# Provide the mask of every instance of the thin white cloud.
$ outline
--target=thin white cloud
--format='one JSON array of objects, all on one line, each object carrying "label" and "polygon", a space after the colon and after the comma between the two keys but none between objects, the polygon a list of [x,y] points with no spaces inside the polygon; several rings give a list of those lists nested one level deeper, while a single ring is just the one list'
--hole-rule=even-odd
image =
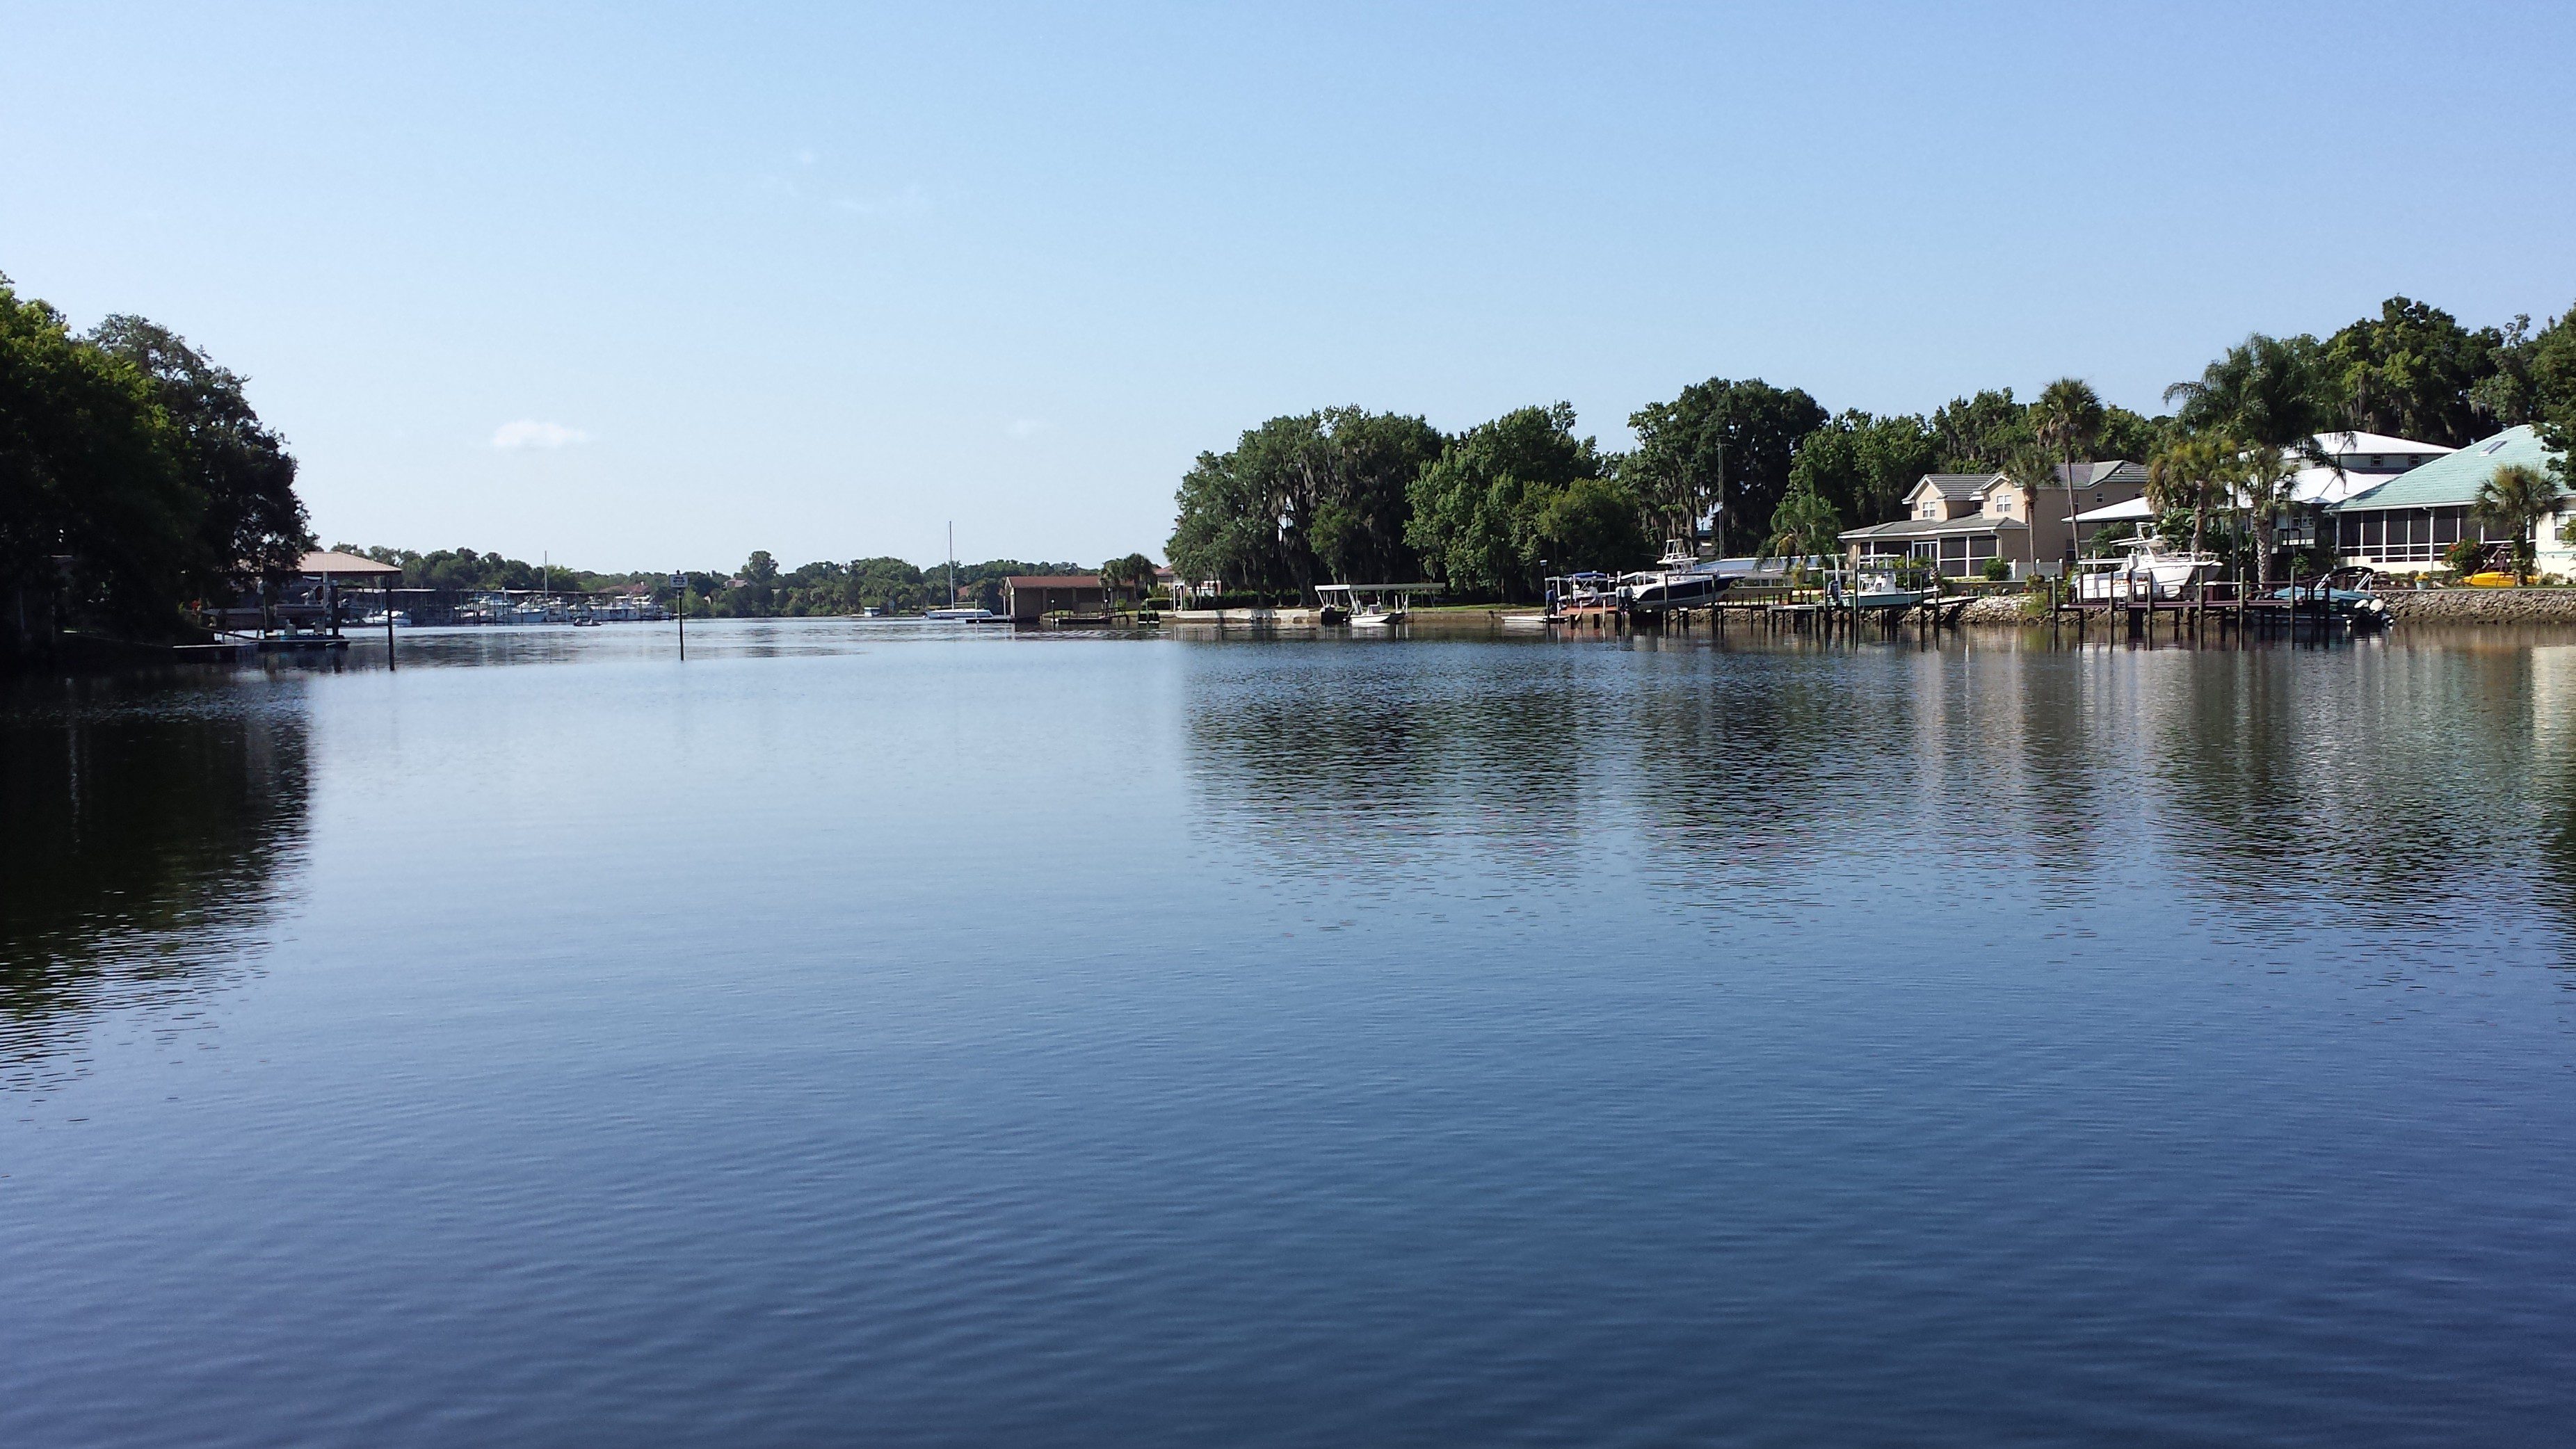
[{"label": "thin white cloud", "polygon": [[502,450],[555,449],[589,442],[591,436],[584,430],[553,422],[525,419],[505,423],[497,429],[490,440],[491,448]]},{"label": "thin white cloud", "polygon": [[1043,430],[1047,426],[1043,420],[1025,417],[1012,420],[1007,424],[1004,431],[1011,439],[1026,439]]}]

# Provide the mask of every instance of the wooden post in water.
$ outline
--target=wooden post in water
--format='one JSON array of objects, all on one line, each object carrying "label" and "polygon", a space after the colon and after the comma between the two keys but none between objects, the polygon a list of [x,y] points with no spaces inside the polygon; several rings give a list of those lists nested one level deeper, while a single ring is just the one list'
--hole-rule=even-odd
[{"label": "wooden post in water", "polygon": [[394,668],[395,643],[393,599],[393,591],[389,582],[385,589],[384,612],[387,636],[388,660],[389,671]]}]

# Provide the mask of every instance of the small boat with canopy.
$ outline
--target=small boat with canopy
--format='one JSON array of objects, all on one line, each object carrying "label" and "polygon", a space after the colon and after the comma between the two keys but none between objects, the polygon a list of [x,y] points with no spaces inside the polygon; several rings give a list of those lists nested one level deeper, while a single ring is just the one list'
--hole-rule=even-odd
[{"label": "small boat with canopy", "polygon": [[1327,624],[1344,623],[1355,629],[1387,629],[1404,622],[1409,615],[1411,599],[1417,595],[1439,596],[1443,586],[1433,583],[1339,583],[1315,585],[1320,605],[1320,621]]}]

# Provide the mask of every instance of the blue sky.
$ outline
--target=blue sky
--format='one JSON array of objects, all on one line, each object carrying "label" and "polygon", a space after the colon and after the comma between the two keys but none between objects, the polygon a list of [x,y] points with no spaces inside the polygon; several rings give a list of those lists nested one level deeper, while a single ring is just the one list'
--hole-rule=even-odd
[{"label": "blue sky", "polygon": [[1446,429],[1560,397],[1616,446],[1630,410],[1714,374],[1802,385],[1832,409],[1923,410],[1961,392],[2075,373],[2136,408],[2249,330],[2326,332],[2402,291],[2484,324],[2576,304],[2576,135],[2563,83],[2576,57],[2576,6],[1371,6],[165,7],[1,4],[0,269],[86,326],[119,309],[167,322],[252,378],[254,402],[292,441],[325,540],[490,548],[608,568],[941,553],[950,518],[964,555],[1084,560],[1162,546],[1178,473],[1264,417],[1345,402],[1421,413]]}]

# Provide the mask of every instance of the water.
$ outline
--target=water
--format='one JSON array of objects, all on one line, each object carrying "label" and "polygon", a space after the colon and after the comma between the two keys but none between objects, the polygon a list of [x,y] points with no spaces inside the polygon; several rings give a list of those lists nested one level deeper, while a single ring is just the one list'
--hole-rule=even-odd
[{"label": "water", "polygon": [[1832,648],[1420,638],[1378,642],[1019,639],[847,622],[693,628],[685,666],[650,628],[405,636],[405,663],[16,687],[1,705],[0,1444],[2526,1444],[2562,1438],[2576,1400],[2576,645],[2562,638],[2397,637],[2315,651],[2045,650],[2002,640]]}]

